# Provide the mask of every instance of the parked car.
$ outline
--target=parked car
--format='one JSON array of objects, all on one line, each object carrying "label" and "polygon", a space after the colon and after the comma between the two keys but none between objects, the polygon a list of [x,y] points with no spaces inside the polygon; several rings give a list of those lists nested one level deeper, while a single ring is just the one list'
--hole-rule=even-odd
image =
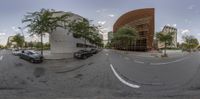
[{"label": "parked car", "polygon": [[36,52],[35,51],[25,50],[26,51],[21,51],[23,52],[19,55],[21,59],[24,59],[31,62],[32,63],[39,63],[43,62],[43,56]]},{"label": "parked car", "polygon": [[79,50],[79,51],[74,53],[74,57],[80,59],[85,59],[93,55],[92,54],[90,51],[86,50]]},{"label": "parked car", "polygon": [[22,51],[18,49],[14,49],[13,51],[12,49],[12,54],[16,56],[19,56],[22,52]]},{"label": "parked car", "polygon": [[90,53],[95,54],[99,53],[98,52],[98,50],[96,49],[92,49],[91,48]]}]

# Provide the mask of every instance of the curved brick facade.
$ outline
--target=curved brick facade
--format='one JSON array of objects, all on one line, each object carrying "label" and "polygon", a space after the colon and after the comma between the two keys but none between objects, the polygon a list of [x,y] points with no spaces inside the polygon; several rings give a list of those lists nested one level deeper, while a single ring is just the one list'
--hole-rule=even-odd
[{"label": "curved brick facade", "polygon": [[137,46],[133,45],[131,46],[136,46],[131,50],[139,50],[143,51],[144,49],[144,51],[151,50],[153,48],[153,44],[154,28],[154,8],[147,8],[143,9],[140,9],[136,10],[126,13],[119,18],[114,25],[113,30],[113,32],[115,32],[120,28],[126,25],[128,25],[134,28],[139,32],[140,38],[137,42],[136,45]]}]

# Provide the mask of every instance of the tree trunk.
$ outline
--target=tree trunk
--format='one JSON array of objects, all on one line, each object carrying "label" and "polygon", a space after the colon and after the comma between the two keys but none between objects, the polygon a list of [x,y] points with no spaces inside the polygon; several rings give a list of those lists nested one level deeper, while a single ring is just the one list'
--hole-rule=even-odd
[{"label": "tree trunk", "polygon": [[134,40],[134,51],[136,51],[136,41],[138,40]]},{"label": "tree trunk", "polygon": [[40,48],[41,52],[42,57],[43,55],[43,34],[41,33],[40,32],[41,36],[41,50]]},{"label": "tree trunk", "polygon": [[129,51],[133,50],[132,49],[131,46],[132,48],[132,40],[129,40],[129,44],[130,42],[129,47]]},{"label": "tree trunk", "polygon": [[165,43],[164,54],[165,58],[167,56],[166,51],[166,41]]},{"label": "tree trunk", "polygon": [[193,52],[192,51],[191,47],[191,43],[189,41],[189,53]]}]

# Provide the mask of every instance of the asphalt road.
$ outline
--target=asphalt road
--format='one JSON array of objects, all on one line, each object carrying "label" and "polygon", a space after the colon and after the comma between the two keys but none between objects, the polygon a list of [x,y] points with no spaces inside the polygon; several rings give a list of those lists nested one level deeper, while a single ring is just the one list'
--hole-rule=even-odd
[{"label": "asphalt road", "polygon": [[[20,59],[16,56],[13,56],[10,51],[6,50],[0,50],[0,99],[45,99],[113,99],[179,99],[199,99],[200,95],[200,72],[199,67],[200,61],[200,53],[198,52],[175,58],[168,58],[160,59],[162,58],[143,57],[125,54],[110,50],[105,50],[85,60],[80,61],[54,60],[56,61],[48,60],[41,64],[33,64],[26,61]],[[57,72],[60,71],[65,71],[68,67],[81,64],[81,68],[75,69],[71,71],[65,72]]]}]

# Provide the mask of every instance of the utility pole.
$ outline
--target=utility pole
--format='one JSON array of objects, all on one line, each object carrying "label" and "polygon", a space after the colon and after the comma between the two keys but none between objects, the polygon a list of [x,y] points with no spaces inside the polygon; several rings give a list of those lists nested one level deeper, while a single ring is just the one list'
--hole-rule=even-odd
[{"label": "utility pole", "polygon": [[23,29],[22,27],[18,27],[19,31],[20,30],[23,37],[24,42],[23,43],[22,50],[25,43],[25,38],[24,34]]}]

